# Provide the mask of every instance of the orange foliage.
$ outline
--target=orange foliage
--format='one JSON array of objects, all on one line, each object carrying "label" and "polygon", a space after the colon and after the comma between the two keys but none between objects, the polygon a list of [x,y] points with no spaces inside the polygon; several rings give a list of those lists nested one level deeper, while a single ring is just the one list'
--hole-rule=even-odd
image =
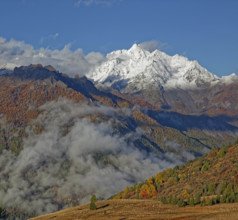
[{"label": "orange foliage", "polygon": [[26,123],[28,121],[37,117],[39,113],[38,107],[48,101],[56,100],[60,97],[65,97],[71,100],[78,102],[88,100],[85,96],[78,92],[70,88],[64,87],[58,83],[47,85],[47,80],[45,83],[41,83],[34,81],[28,81],[20,82],[16,83],[13,79],[7,81],[3,78],[0,82],[1,84],[4,82],[11,86],[1,88],[0,93],[0,114],[5,114],[8,122],[16,122],[20,124]]}]

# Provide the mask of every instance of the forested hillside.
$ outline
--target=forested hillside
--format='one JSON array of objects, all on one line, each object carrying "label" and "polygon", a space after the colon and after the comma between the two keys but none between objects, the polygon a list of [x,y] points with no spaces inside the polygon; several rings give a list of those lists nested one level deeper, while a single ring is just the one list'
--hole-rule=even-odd
[{"label": "forested hillside", "polygon": [[164,203],[168,203],[180,206],[201,204],[202,205],[210,205],[218,203],[227,203],[238,202],[238,138],[232,146],[225,146],[218,150],[212,149],[209,153],[202,157],[197,158],[182,165],[167,169],[150,178],[143,183],[136,184],[132,187],[128,187],[123,191],[116,195],[113,199],[150,199],[159,200]]}]

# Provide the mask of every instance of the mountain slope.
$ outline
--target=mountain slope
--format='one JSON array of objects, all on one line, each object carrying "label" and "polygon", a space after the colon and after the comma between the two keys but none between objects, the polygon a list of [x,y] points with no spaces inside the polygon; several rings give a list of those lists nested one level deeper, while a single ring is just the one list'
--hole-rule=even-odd
[{"label": "mountain slope", "polygon": [[89,210],[89,204],[79,206],[57,212],[46,215],[41,216],[31,219],[34,220],[49,220],[53,219],[60,220],[66,220],[87,219],[92,220],[97,219],[102,220],[106,219],[115,220],[122,219],[135,220],[139,219],[152,220],[156,219],[157,220],[171,219],[176,220],[186,219],[187,220],[195,220],[193,219],[202,220],[207,219],[211,220],[224,219],[236,219],[238,212],[238,203],[230,204],[220,204],[212,206],[202,207],[187,207],[179,208],[175,206],[161,204],[160,202],[151,200],[106,200],[104,201],[98,201],[96,204],[98,208],[97,210]]},{"label": "mountain slope", "polygon": [[[96,193],[102,198],[108,197],[129,184],[133,184],[144,179],[158,170],[186,161],[188,157],[193,157],[193,153],[182,154],[190,149],[184,150],[182,146],[174,159],[175,152],[167,153],[171,149],[161,146],[161,140],[164,133],[168,133],[168,138],[173,139],[173,131],[186,142],[192,141],[173,128],[164,128],[158,122],[147,115],[139,104],[144,102],[136,101],[137,105],[133,109],[134,103],[120,95],[100,91],[89,81],[85,78],[70,78],[49,66],[45,67],[38,65],[31,65],[26,67],[15,68],[12,73],[0,76],[0,83],[4,86],[0,86],[0,111],[1,115],[0,126],[0,205],[6,208],[10,212],[12,217],[22,214],[29,216],[51,212],[67,207],[84,203],[92,193]],[[194,141],[196,147],[194,151],[200,153],[207,145]],[[149,128],[153,126],[153,133]],[[117,184],[112,184],[113,180]]]},{"label": "mountain slope", "polygon": [[106,198],[126,187],[142,181],[160,170],[176,165],[204,154],[213,146],[217,148],[232,141],[237,135],[237,117],[223,116],[218,117],[210,116],[191,116],[170,111],[164,111],[142,99],[137,99],[114,90],[99,90],[86,77],[78,78],[72,78],[55,70],[52,66],[31,65],[15,68],[12,73],[0,76],[0,138],[0,205],[11,211],[13,217],[20,213],[24,213],[31,216],[47,213],[80,204],[85,203],[94,192],[101,199]]},{"label": "mountain slope", "polygon": [[138,184],[131,187],[127,187],[125,191],[121,192],[113,198],[115,199],[125,198],[154,199],[160,200],[164,203],[178,204],[178,205],[183,206],[186,204],[192,205],[200,203],[203,205],[210,205],[216,203],[221,203],[238,202],[238,146],[237,144],[238,140],[236,140],[236,144],[231,147],[224,147],[219,150],[212,149],[209,154],[191,161],[189,161],[179,167],[177,165],[175,168],[166,170],[157,174],[143,183]]}]

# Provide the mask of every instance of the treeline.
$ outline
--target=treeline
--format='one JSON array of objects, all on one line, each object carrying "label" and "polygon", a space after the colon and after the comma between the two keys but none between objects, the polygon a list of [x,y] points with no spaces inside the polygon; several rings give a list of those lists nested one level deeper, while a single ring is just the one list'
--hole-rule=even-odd
[{"label": "treeline", "polygon": [[36,216],[38,215],[34,212],[23,212],[16,209],[10,209],[12,208],[7,209],[3,208],[0,206],[0,220],[25,220]]},{"label": "treeline", "polygon": [[218,204],[221,203],[231,203],[238,202],[238,186],[233,185],[224,181],[221,186],[219,194],[213,194],[216,190],[215,185],[216,184],[212,183],[208,186],[206,185],[201,193],[196,193],[195,197],[191,196],[187,199],[179,198],[175,196],[174,198],[171,194],[169,197],[163,196],[159,199],[163,204],[167,204],[178,205],[179,207],[190,206],[194,206],[200,204],[201,206]]}]

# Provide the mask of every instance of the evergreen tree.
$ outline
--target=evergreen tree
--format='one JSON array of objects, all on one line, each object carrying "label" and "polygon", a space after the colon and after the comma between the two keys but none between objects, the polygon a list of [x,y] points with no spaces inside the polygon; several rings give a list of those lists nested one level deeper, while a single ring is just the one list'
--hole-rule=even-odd
[{"label": "evergreen tree", "polygon": [[220,203],[225,203],[226,199],[224,195],[223,194],[220,198]]},{"label": "evergreen tree", "polygon": [[235,202],[238,202],[238,193],[236,193],[235,196]]},{"label": "evergreen tree", "polygon": [[216,198],[216,203],[220,203],[220,200],[221,198],[219,193]]},{"label": "evergreen tree", "polygon": [[96,210],[97,208],[95,203],[97,200],[95,195],[92,195],[91,199],[90,200],[90,210]]},{"label": "evergreen tree", "polygon": [[232,191],[229,196],[229,199],[231,203],[235,202],[235,193]]},{"label": "evergreen tree", "polygon": [[176,196],[172,198],[172,204],[175,205],[178,203],[179,200]]},{"label": "evergreen tree", "polygon": [[169,204],[172,204],[173,196],[171,194],[169,197]]},{"label": "evergreen tree", "polygon": [[227,146],[223,146],[225,147],[222,147],[219,151],[218,155],[220,158],[224,156],[227,152],[228,151],[228,147]]},{"label": "evergreen tree", "polygon": [[8,215],[5,209],[1,207],[0,208],[0,219],[7,219],[8,217]]},{"label": "evergreen tree", "polygon": [[227,183],[228,182],[224,181],[223,182],[220,189],[220,194],[223,194],[223,191],[226,189]]},{"label": "evergreen tree", "polygon": [[201,201],[200,206],[204,206],[206,203],[206,201],[204,197],[203,198]]},{"label": "evergreen tree", "polygon": [[178,206],[180,207],[184,207],[185,205],[185,203],[183,199],[179,199],[177,203]]},{"label": "evergreen tree", "polygon": [[210,183],[208,188],[210,189],[208,189],[210,194],[214,194],[215,190],[216,190],[216,186],[215,183]]},{"label": "evergreen tree", "polygon": [[188,201],[189,206],[194,206],[194,200],[193,196],[191,197],[190,198]]},{"label": "evergreen tree", "polygon": [[194,204],[199,204],[201,199],[201,197],[200,193],[197,193],[195,197]]},{"label": "evergreen tree", "polygon": [[163,204],[167,204],[168,203],[166,198],[167,197],[163,196],[161,197],[161,201]]}]

